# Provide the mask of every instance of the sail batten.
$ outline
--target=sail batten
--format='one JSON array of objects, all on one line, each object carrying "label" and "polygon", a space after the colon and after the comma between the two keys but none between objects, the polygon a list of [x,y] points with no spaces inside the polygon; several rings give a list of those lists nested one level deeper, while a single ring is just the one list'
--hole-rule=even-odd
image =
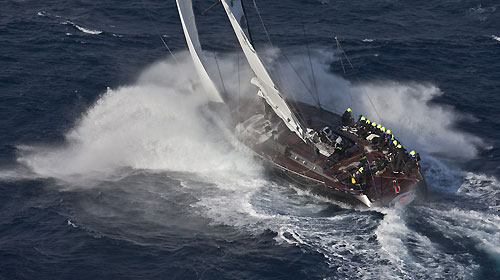
[{"label": "sail batten", "polygon": [[210,77],[206,69],[202,50],[198,35],[194,14],[192,7],[192,0],[176,0],[178,10],[189,50],[202,85],[208,96],[211,101],[220,102],[224,102],[224,101],[217,87]]},{"label": "sail batten", "polygon": [[305,135],[306,129],[299,121],[279,91],[276,85],[267,71],[252,44],[249,37],[249,32],[246,19],[241,0],[221,0],[228,17],[242,49],[252,70],[256,74],[256,79],[252,79],[252,83],[259,87],[259,95],[266,100],[266,101],[277,115],[282,119],[289,129],[297,134],[301,139],[305,141]]}]

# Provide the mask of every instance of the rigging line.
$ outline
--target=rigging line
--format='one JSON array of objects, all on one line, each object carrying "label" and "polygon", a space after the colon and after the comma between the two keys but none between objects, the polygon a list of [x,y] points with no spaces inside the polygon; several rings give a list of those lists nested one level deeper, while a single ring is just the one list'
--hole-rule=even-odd
[{"label": "rigging line", "polygon": [[[228,95],[225,86],[222,76],[218,61],[216,53],[214,51],[214,56],[216,64],[218,71],[222,86],[224,93],[224,97],[221,99],[225,100],[224,99],[228,100]],[[235,111],[235,110],[239,110],[238,109],[237,107],[236,109],[232,110],[230,115],[233,122],[235,121],[235,118],[233,114],[231,113]]]},{"label": "rigging line", "polygon": [[145,0],[141,0],[142,4],[144,8],[148,14],[149,19],[158,36],[159,36],[164,45],[170,54],[174,59],[177,63],[179,62],[161,35],[153,20],[153,18],[151,14],[144,1]]},{"label": "rigging line", "polygon": [[[346,74],[346,71],[343,63],[341,53],[339,57],[339,58],[341,65],[341,66],[343,70],[344,74]],[[339,48],[339,52],[342,52],[340,50]]]},{"label": "rigging line", "polygon": [[[344,74],[346,74],[346,72],[343,61],[342,60],[342,54],[346,55],[345,54],[345,53],[341,47],[341,46],[336,36],[335,37],[335,38],[339,53],[339,59],[341,63],[341,64]],[[351,90],[349,87],[348,91],[350,96],[351,104],[355,103],[354,102],[354,101]],[[351,66],[352,68],[352,63]]]},{"label": "rigging line", "polygon": [[336,36],[333,38],[336,40],[336,44],[339,52],[340,54],[339,58],[344,74],[346,74],[346,72],[342,59],[342,48],[341,50],[339,42]]},{"label": "rigging line", "polygon": [[283,52],[282,51],[283,56],[286,60],[287,62],[298,77],[300,81],[301,81],[305,88],[311,96],[314,100],[315,98],[315,97],[312,91],[307,85],[303,78],[300,75],[297,70],[293,65],[286,54]]},{"label": "rigging line", "polygon": [[319,98],[318,89],[316,81],[312,63],[311,58],[309,46],[308,42],[308,38],[306,34],[305,27],[304,23],[302,21],[302,25],[305,39],[306,39],[306,45],[309,61],[311,71],[312,75],[313,83],[316,95],[316,101],[317,105],[321,110],[321,106]]},{"label": "rigging line", "polygon": [[[241,7],[243,11],[243,15],[245,22],[246,27],[249,39],[251,44],[254,45],[254,43],[251,30],[250,29],[248,21],[246,14],[246,10],[245,8],[244,1],[240,1]],[[220,2],[222,0],[215,0]]]},{"label": "rigging line", "polygon": [[336,39],[338,44],[340,48],[340,49],[344,55],[346,59],[351,67],[352,70],[356,70],[355,69],[349,58],[341,45],[338,41],[337,37]]},{"label": "rigging line", "polygon": [[239,116],[240,100],[241,91],[240,74],[240,52],[237,52],[238,64],[238,91],[237,108],[237,113]]},{"label": "rigging line", "polygon": [[216,53],[214,51],[214,56],[215,60],[219,75],[223,89],[225,95],[227,98],[227,93],[224,82],[222,77],[221,72],[218,61]]},{"label": "rigging line", "polygon": [[269,42],[272,47],[273,45],[270,38],[267,28],[266,28],[264,23],[260,12],[258,8],[255,0],[253,0],[253,3],[256,11],[261,23],[266,35]]},{"label": "rigging line", "polygon": [[[268,31],[265,25],[259,9],[258,8],[255,0],[253,0],[253,4],[257,14],[260,20],[260,22],[263,28],[266,35],[268,41],[271,47],[275,47],[274,46],[272,42]],[[277,63],[281,70],[283,67],[279,61],[278,59]],[[294,100],[295,102],[295,99],[296,98],[292,97]],[[247,20],[247,24],[248,26],[248,22]],[[254,47],[255,49],[255,44]],[[282,71],[283,73],[283,70]]]},{"label": "rigging line", "polygon": [[[263,28],[266,35],[268,41],[272,48],[274,46],[272,42],[268,31],[265,25],[262,17],[255,0],[253,0],[254,7],[260,20],[260,22]],[[304,117],[300,111],[291,104],[290,103],[289,105],[287,101],[287,106],[288,104],[294,111],[298,113],[298,117],[300,122],[305,123],[304,121]],[[312,94],[310,90],[305,84],[305,83],[293,66],[291,64],[286,55],[284,55],[289,64],[293,67],[292,68],[299,77],[300,79],[304,84],[307,90]],[[283,67],[279,61],[278,62],[278,66],[282,69],[283,69]],[[290,97],[296,102],[295,98],[294,96]]]},{"label": "rigging line", "polygon": [[[314,98],[314,96],[311,91],[307,86],[300,75],[299,75],[297,71],[293,66],[286,55],[283,52],[283,55],[287,61],[291,66],[291,67],[297,75],[310,95]],[[289,102],[287,102],[287,106],[288,104],[296,113],[297,111],[297,116],[300,122],[307,124],[307,122],[305,122],[305,117],[303,113],[292,104],[289,104]],[[292,94],[292,98],[295,103],[299,103],[298,102]]]},{"label": "rigging line", "polygon": [[[354,71],[353,66],[347,56],[345,52],[340,44],[339,40],[338,39],[336,35],[335,37],[336,43],[340,54],[339,56],[342,66],[345,75],[346,73],[346,69],[345,71],[344,65],[342,61],[342,53],[346,58],[346,59]],[[348,90],[351,102],[352,105],[354,102],[353,96],[352,95],[352,91],[350,87]]]},{"label": "rigging line", "polygon": [[[363,92],[367,97],[370,103],[378,117],[381,123],[382,121],[383,123],[383,120],[380,115],[370,96],[367,91],[363,88],[360,89],[363,91]],[[359,85],[361,82],[359,78],[360,77],[356,77],[356,78],[358,82]]]},{"label": "rigging line", "polygon": [[[340,43],[339,42],[337,37],[335,36],[334,38],[336,42],[339,53],[339,58],[344,74],[346,74],[346,72],[343,61],[342,60],[342,54],[346,55],[345,54],[345,53],[341,47]],[[351,90],[349,87],[349,94],[351,102],[352,105],[354,102],[354,101]],[[352,68],[352,63],[351,66]]]},{"label": "rigging line", "polygon": [[[254,5],[254,7],[260,20],[262,26],[266,35],[268,41],[272,48],[274,46],[272,42],[268,31],[265,25],[259,9],[258,8],[255,0],[252,0]],[[304,85],[307,91],[312,95],[314,100],[314,96],[311,91],[307,86],[306,84],[295,68],[293,66],[286,55],[282,52],[288,63],[297,75],[301,81]],[[287,103],[294,111],[298,113],[299,122],[306,123],[304,120],[304,115],[293,105]],[[278,66],[282,69],[283,69],[283,67],[279,61],[278,62]],[[294,96],[290,97],[297,103],[297,101]]]},{"label": "rigging line", "polygon": [[[336,36],[335,35],[335,39],[342,53],[345,57],[351,67],[351,68],[354,72],[356,76],[356,81],[357,79],[358,84],[362,84],[361,83],[360,79],[356,72],[357,70],[352,64],[349,58],[343,49],[338,40]],[[365,89],[361,87],[362,92],[365,94],[369,101],[376,114],[380,121],[381,122],[383,122],[383,120],[380,115],[375,105],[374,104],[372,99],[368,93]],[[352,99],[352,94],[351,97]]]}]

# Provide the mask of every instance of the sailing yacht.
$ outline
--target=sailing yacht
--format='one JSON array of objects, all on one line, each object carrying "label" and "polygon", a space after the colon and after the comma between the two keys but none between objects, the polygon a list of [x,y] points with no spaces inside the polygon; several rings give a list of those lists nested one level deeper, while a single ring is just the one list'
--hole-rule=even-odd
[{"label": "sailing yacht", "polygon": [[[361,119],[356,124],[352,119],[348,122],[339,115],[314,106],[288,100],[278,87],[256,51],[252,42],[243,3],[239,0],[220,0],[246,59],[254,75],[250,82],[256,87],[255,103],[264,104],[258,107],[246,106],[246,110],[228,110],[237,113],[229,124],[241,142],[247,146],[260,158],[274,170],[278,170],[298,186],[328,197],[367,206],[407,205],[418,198],[424,197],[427,189],[425,181],[420,171],[419,158],[409,154],[385,132]],[[176,0],[179,14],[187,44],[202,86],[212,102],[225,104],[231,106],[229,99],[215,84],[209,74],[199,39],[191,0]]]}]

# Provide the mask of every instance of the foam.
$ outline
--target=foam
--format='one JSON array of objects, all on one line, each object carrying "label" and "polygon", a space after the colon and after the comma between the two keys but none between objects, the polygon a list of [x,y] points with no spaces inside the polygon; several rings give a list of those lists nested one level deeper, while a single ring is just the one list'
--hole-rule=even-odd
[{"label": "foam", "polygon": [[486,253],[494,260],[496,260],[496,264],[500,266],[500,217],[495,214],[490,214],[476,211],[453,208],[447,210],[427,208],[422,210],[427,212],[428,222],[441,230],[446,237],[451,240],[469,240],[475,244],[476,248]]},{"label": "foam", "polygon": [[[464,253],[460,256],[442,250],[441,246],[431,241],[428,237],[417,231],[408,228],[407,221],[406,209],[388,209],[384,218],[376,230],[377,239],[380,243],[382,251],[386,253],[386,257],[397,267],[399,274],[406,278],[411,278],[416,275],[420,278],[426,278],[433,279],[442,277],[449,278],[455,278],[460,277],[471,278],[478,266],[473,260],[473,256],[468,253]],[[469,264],[465,265],[458,261],[458,258],[464,258],[468,260]],[[422,211],[419,209],[411,209],[411,211]],[[438,228],[446,232],[446,228]]]}]

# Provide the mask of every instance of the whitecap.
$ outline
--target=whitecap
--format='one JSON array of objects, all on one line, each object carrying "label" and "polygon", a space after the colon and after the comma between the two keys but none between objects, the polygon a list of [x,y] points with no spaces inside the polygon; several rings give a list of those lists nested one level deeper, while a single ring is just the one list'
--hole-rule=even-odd
[{"label": "whitecap", "polygon": [[67,225],[69,225],[73,227],[73,228],[77,228],[77,227],[71,220],[67,220]]},{"label": "whitecap", "polygon": [[46,16],[46,15],[44,11],[41,11],[36,14],[39,16]]},{"label": "whitecap", "polygon": [[366,38],[361,41],[363,42],[372,42],[375,40],[370,38]]},{"label": "whitecap", "polygon": [[73,26],[79,30],[85,33],[93,35],[98,35],[102,33],[102,31],[98,30],[94,30],[85,28],[76,24],[71,21],[67,20],[67,21],[62,22],[59,24],[65,25],[69,24]]},{"label": "whitecap", "polygon": [[98,35],[102,33],[102,31],[98,30],[94,30],[85,28],[78,25],[74,24],[75,27],[81,31],[85,33],[94,35]]},{"label": "whitecap", "polygon": [[492,35],[491,38],[495,40],[500,42],[500,37],[498,36]]}]

